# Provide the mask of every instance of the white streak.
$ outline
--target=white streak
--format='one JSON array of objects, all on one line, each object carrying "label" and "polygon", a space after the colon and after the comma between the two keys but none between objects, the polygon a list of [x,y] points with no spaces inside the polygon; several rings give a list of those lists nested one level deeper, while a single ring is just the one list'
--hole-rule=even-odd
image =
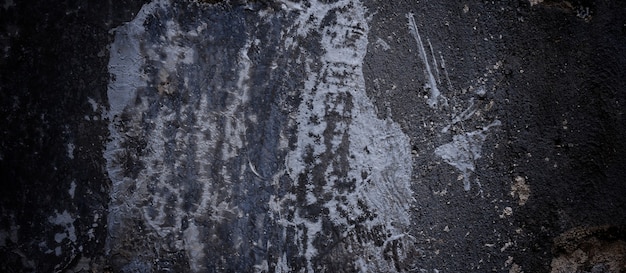
[{"label": "white streak", "polygon": [[[408,23],[410,33],[414,36],[417,44],[420,56],[425,67],[424,72],[426,78],[427,78],[428,83],[425,88],[430,90],[430,96],[427,101],[428,105],[432,108],[436,108],[438,104],[439,100],[442,100],[444,105],[448,104],[446,98],[442,95],[437,86],[437,81],[432,71],[425,48],[418,30],[414,17],[413,13],[408,13],[407,17],[409,21],[409,25]],[[436,61],[433,54],[433,60],[436,65]],[[432,51],[432,45],[431,48]]]}]

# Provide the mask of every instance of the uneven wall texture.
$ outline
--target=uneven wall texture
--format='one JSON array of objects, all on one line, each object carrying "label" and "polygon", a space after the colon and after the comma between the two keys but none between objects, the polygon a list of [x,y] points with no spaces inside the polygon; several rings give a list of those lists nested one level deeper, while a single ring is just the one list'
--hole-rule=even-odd
[{"label": "uneven wall texture", "polygon": [[626,125],[623,114],[626,92],[626,4],[619,1],[406,1],[341,0],[191,1],[186,0],[21,2],[6,0],[0,4],[0,181],[0,272],[622,272],[626,271],[626,157]]}]

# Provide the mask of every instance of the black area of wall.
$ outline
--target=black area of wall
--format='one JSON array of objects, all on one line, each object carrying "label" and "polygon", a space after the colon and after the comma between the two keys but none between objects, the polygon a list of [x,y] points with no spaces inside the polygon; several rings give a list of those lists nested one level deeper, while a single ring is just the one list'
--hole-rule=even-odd
[{"label": "black area of wall", "polygon": [[[107,47],[112,38],[109,32],[112,28],[131,19],[142,5],[142,1],[3,1],[5,7],[0,7],[0,115],[0,227],[4,230],[18,232],[17,242],[8,239],[0,249],[0,272],[20,272],[24,271],[51,272],[75,265],[81,258],[102,256],[104,247],[109,182],[104,171],[103,146],[107,139],[107,122],[100,116],[106,101],[108,51]],[[65,209],[69,214],[78,216],[73,223],[76,241],[66,238],[57,243],[54,239],[55,234],[65,232],[65,226],[53,224],[55,215],[63,213]],[[89,98],[100,106],[93,110]],[[93,238],[85,235],[93,227]],[[75,185],[72,198],[69,191]],[[54,252],[59,246],[60,256]],[[51,248],[50,253],[45,253],[47,248]]]}]

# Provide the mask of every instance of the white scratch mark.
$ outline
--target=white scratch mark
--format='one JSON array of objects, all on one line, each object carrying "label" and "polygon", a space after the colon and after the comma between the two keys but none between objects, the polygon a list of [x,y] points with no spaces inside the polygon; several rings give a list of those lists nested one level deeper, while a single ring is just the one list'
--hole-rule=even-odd
[{"label": "white scratch mark", "polygon": [[448,90],[454,90],[452,84],[451,79],[450,81],[448,70],[446,66],[445,61],[441,52],[439,52],[440,56],[441,64],[441,66],[444,72],[447,82],[448,86]]},{"label": "white scratch mark", "polygon": [[[415,22],[414,15],[413,13],[408,13],[406,17],[408,18],[409,22],[408,26],[410,32],[414,37],[418,46],[419,54],[425,67],[424,73],[426,78],[428,82],[425,87],[425,88],[430,90],[430,96],[427,101],[428,105],[432,108],[436,108],[440,100],[443,105],[447,105],[447,99],[441,93],[437,86],[437,81],[432,71],[425,48],[423,43],[417,26]],[[433,54],[433,60],[436,65],[436,61],[434,58],[434,52]]]},{"label": "white scratch mark", "polygon": [[438,84],[441,84],[440,77],[439,65],[437,64],[437,60],[435,56],[434,50],[432,45],[430,39],[427,39],[428,44],[430,49],[433,63],[435,68],[436,76],[436,80]]}]

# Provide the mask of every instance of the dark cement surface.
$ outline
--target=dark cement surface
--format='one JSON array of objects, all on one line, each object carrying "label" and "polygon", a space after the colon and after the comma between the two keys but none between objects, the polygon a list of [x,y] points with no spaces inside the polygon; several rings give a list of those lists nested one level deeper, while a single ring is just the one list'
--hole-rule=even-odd
[{"label": "dark cement surface", "polygon": [[[139,99],[115,118],[109,117],[112,79],[110,50],[116,39],[115,29],[136,17],[144,1],[91,2],[5,2],[0,8],[0,180],[0,272],[141,272],[180,271],[239,272],[263,271],[376,272],[624,272],[624,227],[626,223],[626,158],[626,131],[623,113],[626,96],[626,3],[619,1],[547,1],[533,5],[526,1],[364,1],[368,31],[353,37],[335,29],[343,15],[360,16],[353,6],[330,13],[304,37],[296,33],[304,25],[294,25],[302,11],[275,1],[235,2],[211,6],[177,2],[149,19],[142,37],[148,86],[137,91],[148,107]],[[404,186],[401,167],[390,178],[375,168],[361,174],[363,181],[351,181],[351,171],[382,163],[371,158],[389,158],[390,165],[401,165],[405,143],[410,153],[410,194],[414,201],[397,202],[358,187],[367,183]],[[344,66],[325,59],[330,49],[320,42],[327,34],[347,41],[340,45],[360,53],[357,42],[366,37],[367,53],[360,64],[347,65],[342,76],[327,76]],[[389,132],[397,142],[375,146],[384,150],[355,152],[350,145],[364,138],[377,139],[378,133],[344,128],[360,122],[371,125],[372,131]],[[167,48],[174,45],[193,48],[197,59],[193,65],[176,63],[176,76],[161,78],[168,65]],[[207,21],[206,36],[188,35],[174,43],[160,41],[169,29],[162,26],[169,17],[187,32]],[[300,116],[314,118],[303,105],[320,103],[314,97],[325,85],[342,91],[326,95],[320,120],[303,126]],[[332,214],[328,201],[351,202],[353,196],[359,205],[339,217]],[[202,193],[216,194],[206,200],[224,200],[223,211],[201,211]],[[370,100],[377,118],[401,129],[407,141],[391,126],[368,118],[369,105],[362,100]],[[342,89],[359,83],[360,68],[366,94]],[[124,156],[107,157],[106,153],[116,140]],[[161,156],[163,173],[150,171],[149,162]],[[301,146],[308,139],[323,139],[322,152],[313,151],[316,144]],[[328,170],[341,178],[328,193]],[[429,105],[434,84],[441,93],[434,108]],[[406,213],[411,218],[407,224],[387,224]],[[156,212],[166,215],[159,229],[154,227]],[[411,30],[409,16],[413,17],[422,45]],[[239,72],[247,69],[243,85],[249,93],[242,93]],[[150,44],[164,62],[150,59]],[[313,89],[306,86],[311,74],[318,77]],[[178,188],[181,192],[165,196],[165,188]],[[313,135],[319,124],[328,124],[320,135]],[[153,139],[166,140],[162,153]],[[300,44],[284,46],[288,36]],[[112,164],[121,168],[122,174],[112,174]],[[230,148],[234,157],[217,156]],[[274,198],[282,200],[278,209],[272,208]],[[310,231],[319,219],[321,232]],[[302,166],[294,151],[303,151]],[[353,163],[362,153],[365,164]],[[320,255],[307,256],[306,250],[315,250]],[[193,104],[210,95],[206,104]],[[459,169],[461,163],[471,164],[471,168]],[[342,136],[334,149],[334,136]],[[149,186],[160,178],[166,183]],[[350,25],[359,34],[361,25]],[[405,207],[396,213],[390,206]],[[211,134],[203,141],[199,133]],[[246,59],[240,52],[247,45]],[[321,1],[320,6],[338,1]]]}]

